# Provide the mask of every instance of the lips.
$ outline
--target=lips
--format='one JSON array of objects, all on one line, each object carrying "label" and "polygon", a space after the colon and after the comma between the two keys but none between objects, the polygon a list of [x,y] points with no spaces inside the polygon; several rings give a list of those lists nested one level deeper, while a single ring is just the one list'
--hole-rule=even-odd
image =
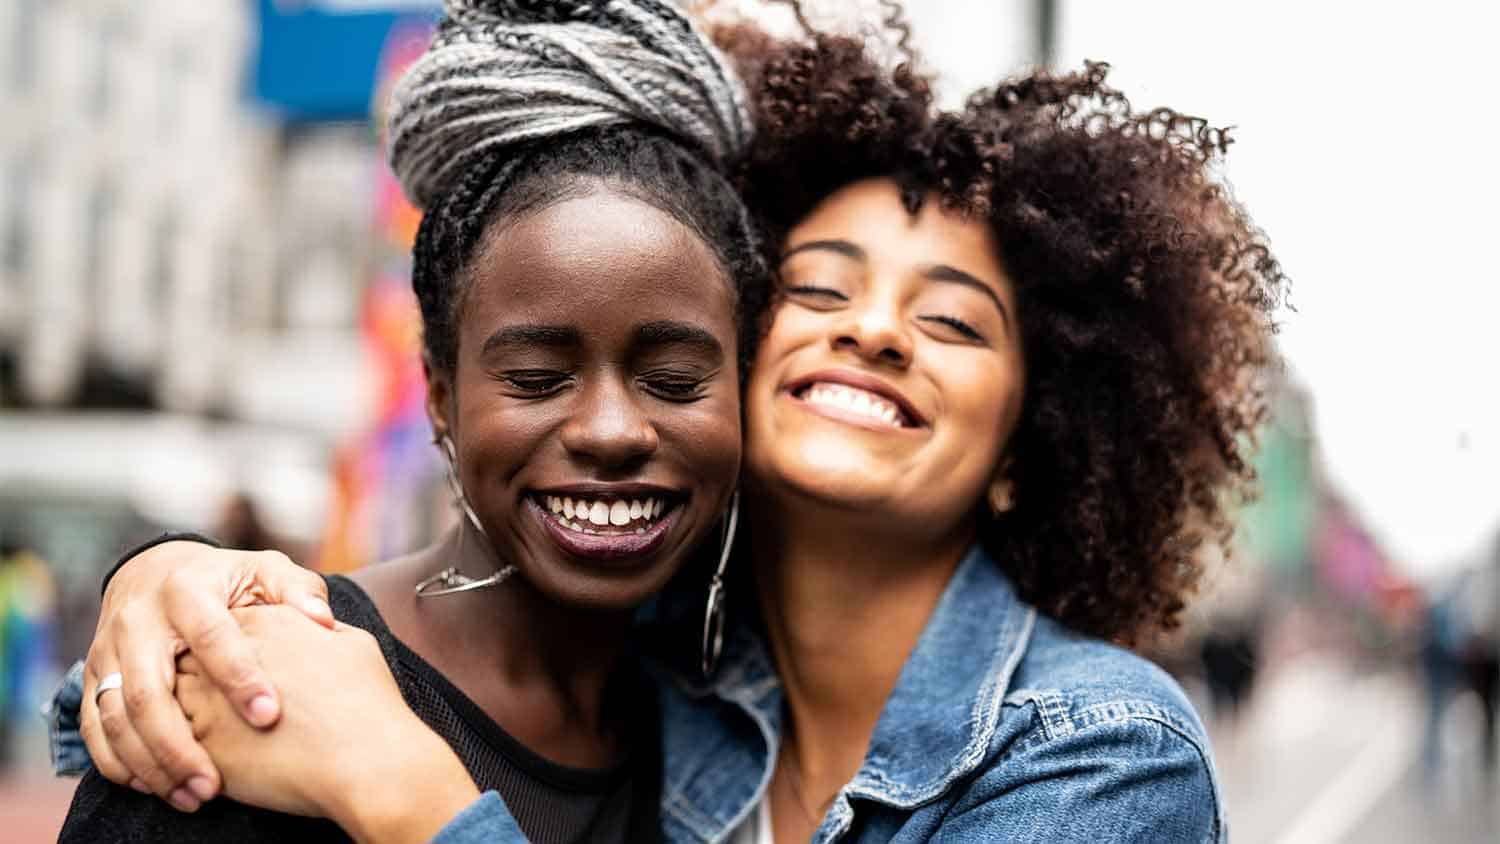
[{"label": "lips", "polygon": [[874,426],[897,429],[926,427],[927,421],[904,395],[882,380],[860,372],[845,370],[827,370],[800,377],[790,382],[786,389],[793,397],[831,415]]},{"label": "lips", "polygon": [[663,488],[634,485],[591,486],[559,488],[531,492],[526,498],[528,511],[540,522],[547,533],[563,550],[574,556],[597,561],[626,561],[655,552],[675,523],[680,511],[681,495]]}]

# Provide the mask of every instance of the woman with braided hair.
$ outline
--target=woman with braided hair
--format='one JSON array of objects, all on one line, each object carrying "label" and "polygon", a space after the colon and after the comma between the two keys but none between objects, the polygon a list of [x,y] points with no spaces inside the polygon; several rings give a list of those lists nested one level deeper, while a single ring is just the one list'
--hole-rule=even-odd
[{"label": "woman with braided hair", "polygon": [[[245,615],[246,628],[300,634],[282,662],[296,662],[321,704],[324,722],[357,724],[365,740],[330,758],[303,743],[289,749],[319,772],[298,778],[299,797],[273,800],[236,777],[225,799],[186,815],[151,796],[90,773],[79,786],[61,839],[82,842],[336,840],[343,837],[426,839],[483,787],[501,793],[525,836],[537,842],[633,842],[657,838],[660,768],[653,695],[626,643],[633,616],[724,523],[741,458],[740,378],[767,277],[746,210],[724,173],[751,137],[743,94],[716,51],[671,5],[653,0],[596,4],[453,1],[430,47],[395,90],[390,132],[392,166],[410,198],[425,211],[414,249],[413,285],[421,308],[429,413],[464,519],[436,544],[411,556],[326,581],[335,626],[327,630],[294,611],[271,608]],[[392,794],[431,796],[428,815],[386,822]],[[344,811],[314,802],[330,782],[354,796]],[[372,707],[354,676],[374,677],[387,708]],[[200,713],[192,729],[217,748],[209,718]],[[188,789],[169,795],[180,809],[194,809],[199,798]],[[298,708],[281,720],[286,735],[309,710]],[[189,655],[178,668],[189,678],[203,668]],[[275,767],[275,755],[256,750],[253,765]]]},{"label": "woman with braided hair", "polygon": [[[1015,840],[1218,841],[1226,837],[1207,741],[1195,714],[1170,678],[1123,648],[1174,625],[1201,571],[1197,546],[1226,534],[1229,509],[1251,481],[1245,450],[1267,406],[1261,372],[1271,361],[1269,316],[1283,279],[1261,236],[1210,171],[1229,139],[1200,121],[1166,110],[1140,111],[1107,85],[1102,64],[1069,75],[1029,74],[975,96],[961,112],[936,113],[922,78],[872,63],[857,40],[821,36],[786,44],[743,29],[724,36],[745,77],[757,133],[736,177],[771,246],[778,284],[745,385],[744,532],[726,576],[729,608],[721,653],[703,620],[703,578],[675,578],[635,640],[653,657],[661,712],[661,833],[672,842]],[[195,645],[176,695],[213,754],[230,796],[336,817],[360,797],[355,782],[298,784],[311,762],[330,766],[360,729],[399,720],[388,689],[350,674],[337,681],[360,692],[362,714],[339,716],[281,642],[298,636],[254,622],[244,617],[284,700],[283,724],[256,732],[235,713],[272,686],[259,676],[222,695],[202,669],[245,639],[231,626]],[[224,592],[201,578],[244,578],[286,599],[289,563],[174,543],[144,553],[115,577],[104,615],[170,631],[224,616]],[[453,794],[472,799],[475,787],[436,779],[414,756],[406,793],[382,792],[371,841],[415,818],[449,820],[437,841],[515,840],[514,807],[487,794],[453,815]],[[157,664],[109,635],[89,670],[139,672]],[[381,750],[404,760],[418,743],[403,726]],[[171,783],[200,768],[113,760],[128,772],[173,767]],[[92,703],[94,719],[126,709],[108,692]],[[224,662],[251,676],[257,659],[232,653]]]}]

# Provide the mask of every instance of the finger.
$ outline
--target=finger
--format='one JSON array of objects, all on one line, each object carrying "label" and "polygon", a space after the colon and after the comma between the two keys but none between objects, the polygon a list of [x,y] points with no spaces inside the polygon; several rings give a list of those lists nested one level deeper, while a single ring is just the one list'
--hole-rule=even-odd
[{"label": "finger", "polygon": [[243,633],[224,603],[224,596],[205,590],[188,578],[169,577],[162,588],[163,608],[170,626],[178,631],[201,665],[204,674],[212,680],[234,704],[236,709],[250,725],[261,728],[274,724],[279,715],[279,705],[274,688],[260,665],[253,645]]},{"label": "finger", "polygon": [[[80,732],[96,769],[107,779],[119,785],[132,784],[133,777],[129,769],[114,751],[103,731],[94,697],[98,683],[86,665],[84,681],[84,691],[79,718]],[[91,650],[89,664],[95,663],[94,655]],[[140,790],[147,790],[142,782]],[[106,670],[101,673],[107,675],[110,671]]]},{"label": "finger", "polygon": [[[174,791],[185,788],[199,802],[211,799],[219,790],[219,775],[206,750],[199,745],[173,693],[177,665],[169,646],[153,638],[144,640],[133,625],[121,624],[114,638],[119,647],[123,710],[130,729],[119,729],[125,743],[119,752],[135,774],[159,796],[169,799],[180,809],[189,811],[198,808],[172,796]],[[151,757],[151,764],[160,774],[136,769],[137,745]],[[110,692],[100,700],[101,718],[107,719],[114,704]]]},{"label": "finger", "polygon": [[137,789],[165,798],[177,787],[158,763],[134,729],[123,701],[122,690],[111,690],[101,695],[96,705],[101,728],[110,748],[128,773],[120,781]]},{"label": "finger", "polygon": [[280,603],[295,607],[321,625],[331,628],[335,622],[329,605],[326,581],[322,577],[290,560],[287,556],[279,552],[268,551],[255,554],[253,564],[256,577],[263,585],[267,601],[271,603]]}]

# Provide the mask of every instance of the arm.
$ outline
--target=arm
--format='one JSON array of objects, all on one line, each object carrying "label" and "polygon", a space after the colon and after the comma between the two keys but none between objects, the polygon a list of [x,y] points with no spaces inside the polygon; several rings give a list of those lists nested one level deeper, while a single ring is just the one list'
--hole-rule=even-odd
[{"label": "arm", "polygon": [[[107,586],[94,641],[85,664],[79,728],[97,769],[106,779],[169,799],[178,808],[191,812],[219,790],[219,776],[204,750],[198,746],[172,695],[176,655],[189,648],[198,656],[206,674],[227,691],[239,712],[253,724],[267,727],[280,715],[277,694],[230,615],[227,608],[262,603],[290,603],[323,624],[333,624],[322,579],[278,553],[221,550],[197,542],[173,541],[149,547],[118,565]],[[123,674],[123,687],[94,699],[99,681],[115,671]]]},{"label": "arm", "polygon": [[1047,735],[1040,727],[1019,737],[1008,753],[982,773],[955,807],[941,821],[929,840],[944,842],[991,840],[1073,840],[1099,842],[1219,842],[1227,840],[1211,765],[1201,738],[1166,717],[1136,714],[1086,725],[1069,734]]},{"label": "arm", "polygon": [[284,698],[284,715],[269,731],[252,728],[238,717],[228,699],[201,674],[201,665],[190,655],[181,659],[176,693],[197,737],[222,773],[226,794],[236,800],[285,812],[331,818],[359,842],[427,841],[442,830],[440,841],[462,844],[469,841],[525,840],[496,795],[482,799],[464,766],[443,739],[429,729],[407,706],[374,638],[362,630],[339,623],[329,631],[286,607],[255,607],[233,613]]}]

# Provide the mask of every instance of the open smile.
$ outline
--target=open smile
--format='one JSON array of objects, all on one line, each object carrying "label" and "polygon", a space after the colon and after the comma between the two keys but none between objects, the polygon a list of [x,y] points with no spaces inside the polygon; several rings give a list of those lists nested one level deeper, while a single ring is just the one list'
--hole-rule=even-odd
[{"label": "open smile", "polygon": [[663,490],[622,490],[618,492],[595,490],[533,492],[526,497],[528,511],[539,520],[547,533],[563,550],[576,557],[602,561],[625,561],[651,554],[658,549],[676,522],[682,509],[682,497]]},{"label": "open smile", "polygon": [[791,383],[785,392],[814,413],[862,427],[880,430],[898,430],[925,427],[926,422],[907,399],[892,387],[875,378],[858,373],[831,371],[806,376]]}]

